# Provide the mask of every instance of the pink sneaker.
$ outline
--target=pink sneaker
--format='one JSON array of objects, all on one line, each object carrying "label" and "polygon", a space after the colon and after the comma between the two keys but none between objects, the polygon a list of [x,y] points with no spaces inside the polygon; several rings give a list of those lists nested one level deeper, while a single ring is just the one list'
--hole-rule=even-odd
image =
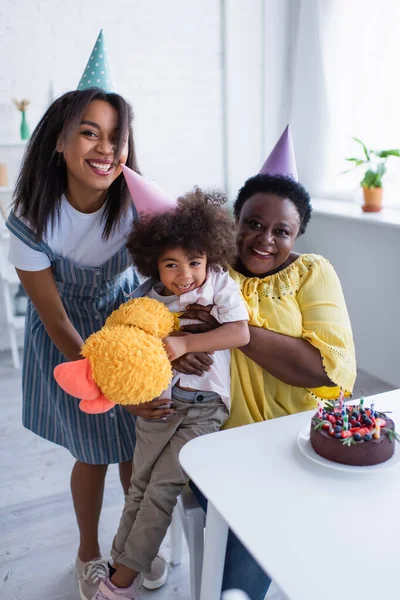
[{"label": "pink sneaker", "polygon": [[127,588],[119,588],[114,585],[108,577],[106,580],[101,581],[99,588],[92,600],[141,600],[142,598],[140,591],[143,580],[143,575],[138,575],[132,585]]}]

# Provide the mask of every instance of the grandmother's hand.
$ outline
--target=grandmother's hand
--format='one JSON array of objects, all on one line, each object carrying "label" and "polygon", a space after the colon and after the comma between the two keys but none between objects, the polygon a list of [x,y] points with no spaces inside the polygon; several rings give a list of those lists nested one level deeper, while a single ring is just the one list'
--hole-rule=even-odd
[{"label": "grandmother's hand", "polygon": [[181,326],[181,331],[192,333],[203,333],[214,329],[220,326],[217,320],[210,314],[213,307],[212,305],[203,306],[195,303],[188,306],[186,311],[181,316],[182,319],[195,319],[201,321],[201,323]]},{"label": "grandmother's hand", "polygon": [[144,403],[137,405],[124,405],[124,408],[133,415],[141,417],[145,419],[160,419],[176,413],[174,409],[170,408],[172,403],[171,399],[159,398],[146,403]]},{"label": "grandmother's hand", "polygon": [[183,374],[190,375],[194,375],[201,376],[208,371],[213,363],[213,361],[210,355],[206,353],[189,353],[172,362],[172,365],[175,370]]}]

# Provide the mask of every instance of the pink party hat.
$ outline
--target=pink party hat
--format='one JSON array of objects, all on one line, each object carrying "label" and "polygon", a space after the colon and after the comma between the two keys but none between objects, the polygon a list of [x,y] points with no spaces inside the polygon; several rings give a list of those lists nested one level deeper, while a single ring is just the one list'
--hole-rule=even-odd
[{"label": "pink party hat", "polygon": [[290,177],[296,181],[298,181],[297,169],[293,143],[289,124],[287,126],[270,154],[266,160],[259,173],[261,174],[276,175],[282,175]]},{"label": "pink party hat", "polygon": [[124,165],[121,165],[132,199],[139,214],[155,214],[165,212],[176,207],[176,199],[171,198],[156,184],[147,180],[129,168]]}]

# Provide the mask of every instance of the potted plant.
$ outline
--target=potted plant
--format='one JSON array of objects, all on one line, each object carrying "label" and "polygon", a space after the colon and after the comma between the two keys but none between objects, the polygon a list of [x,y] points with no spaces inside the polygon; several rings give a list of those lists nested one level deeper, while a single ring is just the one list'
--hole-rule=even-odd
[{"label": "potted plant", "polygon": [[361,187],[363,188],[364,202],[362,209],[365,212],[377,212],[381,210],[382,206],[382,193],[383,195],[382,179],[386,172],[386,162],[389,157],[400,157],[400,149],[381,150],[377,151],[372,149],[368,149],[364,143],[359,139],[354,137],[353,139],[363,148],[364,158],[346,158],[346,161],[351,162],[354,168],[363,166],[365,170],[364,175],[360,183]]}]

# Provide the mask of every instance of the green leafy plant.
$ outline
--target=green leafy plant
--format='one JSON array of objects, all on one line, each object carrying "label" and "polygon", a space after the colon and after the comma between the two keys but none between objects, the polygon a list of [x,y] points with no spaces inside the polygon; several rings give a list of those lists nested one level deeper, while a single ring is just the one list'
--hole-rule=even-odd
[{"label": "green leafy plant", "polygon": [[342,445],[350,447],[356,444],[356,443],[353,437],[351,436],[352,437],[345,438],[341,440]]},{"label": "green leafy plant", "polygon": [[375,412],[375,416],[377,416],[383,419],[386,419],[387,415],[387,414],[392,413],[392,411],[388,411],[384,412],[374,411]]},{"label": "green leafy plant", "polygon": [[379,150],[379,151],[367,148],[367,147],[360,139],[353,137],[356,142],[361,145],[364,156],[363,158],[355,158],[353,157],[344,159],[348,162],[351,163],[353,168],[357,168],[363,166],[365,170],[363,178],[360,182],[361,187],[374,188],[382,188],[382,179],[387,170],[386,163],[389,157],[400,157],[400,149]]},{"label": "green leafy plant", "polygon": [[395,440],[398,442],[400,442],[400,436],[396,432],[391,430],[387,428],[383,428],[383,432],[385,432],[391,443],[394,439]]},{"label": "green leafy plant", "polygon": [[331,423],[327,420],[323,420],[316,418],[314,420],[313,418],[314,430],[316,431],[320,431],[322,428],[324,424],[329,424],[331,427]]}]

